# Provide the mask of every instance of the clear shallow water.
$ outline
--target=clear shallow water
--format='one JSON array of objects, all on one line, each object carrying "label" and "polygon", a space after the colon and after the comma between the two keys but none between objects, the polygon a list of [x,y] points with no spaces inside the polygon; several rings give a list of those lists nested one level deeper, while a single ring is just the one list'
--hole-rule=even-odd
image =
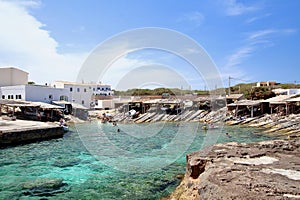
[{"label": "clear shallow water", "polygon": [[[195,137],[191,140],[183,140],[184,136],[178,137],[180,131],[192,131],[196,124],[184,124],[179,127],[172,123],[159,123],[149,126],[149,124],[133,125],[121,125],[114,127],[110,124],[100,125],[96,122],[92,122],[71,127],[69,132],[62,138],[3,149],[0,149],[0,199],[124,199],[158,199],[167,195],[175,189],[179,182],[175,175],[185,173],[185,154],[200,149],[204,140],[207,144],[216,142],[221,143],[234,141],[239,142],[252,142],[273,139],[256,133],[258,130],[242,127],[226,127],[219,129],[204,131],[199,128],[190,136],[187,132],[187,137]],[[50,180],[63,179],[64,186],[37,193],[30,193],[24,185],[39,180]],[[84,140],[86,146],[97,146],[101,153],[98,161],[86,148],[80,139]],[[152,170],[146,167],[148,173],[138,173],[141,168],[156,163],[158,167]],[[166,155],[176,152],[178,158],[175,162]],[[103,143],[103,137],[94,137],[105,132],[105,137],[110,143]],[[130,155],[138,158],[136,163],[129,161]],[[190,143],[186,152],[181,152],[186,146],[186,141]],[[111,152],[112,146],[121,151]],[[226,131],[230,134],[230,138],[225,136]],[[116,170],[124,166],[124,170]],[[117,132],[118,126],[122,131]],[[173,140],[176,136],[179,140]],[[122,155],[123,150],[127,153]],[[169,151],[161,151],[167,149]]]}]

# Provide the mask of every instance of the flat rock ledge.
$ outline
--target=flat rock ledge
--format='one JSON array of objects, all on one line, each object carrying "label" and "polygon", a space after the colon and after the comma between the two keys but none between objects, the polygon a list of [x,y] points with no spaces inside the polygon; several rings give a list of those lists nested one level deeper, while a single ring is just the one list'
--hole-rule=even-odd
[{"label": "flat rock ledge", "polygon": [[283,199],[300,199],[300,140],[274,140],[262,142],[246,144],[235,143],[217,144],[187,155],[186,173],[181,183],[169,197],[163,199],[181,200],[218,199]]}]

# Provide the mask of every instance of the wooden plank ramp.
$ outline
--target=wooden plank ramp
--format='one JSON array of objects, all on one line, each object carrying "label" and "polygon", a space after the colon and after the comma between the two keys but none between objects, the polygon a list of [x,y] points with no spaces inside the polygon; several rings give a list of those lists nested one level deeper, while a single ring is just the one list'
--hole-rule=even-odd
[{"label": "wooden plank ramp", "polygon": [[191,121],[195,119],[196,117],[200,115],[201,112],[202,114],[203,110],[199,110],[197,111],[185,120],[186,121]]}]

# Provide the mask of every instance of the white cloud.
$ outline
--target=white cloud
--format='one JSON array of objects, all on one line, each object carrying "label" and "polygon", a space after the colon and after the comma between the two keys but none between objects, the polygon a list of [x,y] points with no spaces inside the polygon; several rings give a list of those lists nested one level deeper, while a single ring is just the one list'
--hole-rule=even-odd
[{"label": "white cloud", "polygon": [[227,0],[223,1],[220,2],[223,2],[226,8],[226,14],[229,16],[235,16],[244,14],[250,12],[255,11],[259,9],[257,6],[250,5],[246,5],[242,3],[238,2],[236,1],[238,0]]},{"label": "white cloud", "polygon": [[80,66],[87,54],[59,54],[57,51],[58,43],[49,33],[45,28],[46,26],[30,14],[28,10],[30,8],[34,8],[40,5],[38,1],[0,1],[0,26],[2,31],[0,33],[0,53],[1,57],[0,66],[13,65],[29,72],[29,78],[34,81],[41,83],[53,81],[57,79],[65,80],[74,80]]},{"label": "white cloud", "polygon": [[191,24],[197,27],[203,24],[203,23],[205,19],[204,15],[200,12],[197,11],[193,12],[187,13],[180,17],[177,21],[180,22],[189,23],[193,23]]},{"label": "white cloud", "polygon": [[253,32],[249,35],[248,39],[252,41],[257,41],[255,40],[261,39],[267,36],[276,32],[278,32],[277,30],[271,29],[265,29],[267,30],[262,30],[254,32]]},{"label": "white cloud", "polygon": [[203,14],[199,12],[192,12],[194,13],[190,13],[185,15],[186,19],[192,22],[193,22],[198,26],[202,24],[204,20],[205,19]]},{"label": "white cloud", "polygon": [[255,52],[259,49],[266,48],[274,45],[272,41],[272,37],[278,36],[295,33],[298,30],[292,29],[264,29],[266,30],[261,30],[252,32],[248,34],[247,33],[247,38],[245,40],[245,45],[237,49],[235,52],[228,56],[227,61],[227,62],[223,68],[222,67],[223,77],[227,77],[229,76],[238,77],[244,79],[249,79],[249,77],[245,77],[245,74],[240,66],[247,58],[252,56],[254,52]]},{"label": "white cloud", "polygon": [[270,39],[271,38],[276,36],[289,35],[297,32],[297,30],[295,29],[265,29],[263,30],[255,31],[248,34],[248,36],[247,40],[252,44],[257,44],[262,43],[271,42]]},{"label": "white cloud", "polygon": [[85,26],[82,25],[72,30],[73,34],[74,33],[84,32],[86,30]]},{"label": "white cloud", "polygon": [[272,16],[270,15],[272,14],[269,13],[259,16],[252,17],[246,20],[246,23],[249,24],[254,22],[258,20],[260,20],[267,17]]}]

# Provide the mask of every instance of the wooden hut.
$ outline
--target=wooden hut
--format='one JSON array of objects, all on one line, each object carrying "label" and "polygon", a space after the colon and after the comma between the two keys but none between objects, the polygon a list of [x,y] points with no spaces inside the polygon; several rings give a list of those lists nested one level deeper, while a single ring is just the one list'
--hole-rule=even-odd
[{"label": "wooden hut", "polygon": [[[44,121],[58,121],[62,115],[62,110],[65,108],[63,107],[46,103],[42,102],[34,102],[19,100],[1,100],[0,103],[0,109],[2,112],[2,109],[6,110],[6,114],[11,117],[17,117],[22,119],[26,119]],[[18,112],[15,111],[18,110]]]},{"label": "wooden hut", "polygon": [[288,108],[288,104],[287,100],[292,99],[290,98],[297,96],[295,95],[280,95],[261,101],[266,105],[263,107],[268,107],[270,114],[277,113],[281,115],[287,114],[289,113]]},{"label": "wooden hut", "polygon": [[260,101],[244,100],[240,100],[242,101],[238,101],[234,103],[232,103],[227,105],[228,110],[231,111],[235,110],[235,116],[237,117],[241,116],[245,116],[249,115],[251,117],[258,116],[262,114],[261,103]]},{"label": "wooden hut", "polygon": [[287,113],[289,114],[291,113],[296,114],[300,113],[300,97],[295,97],[297,98],[293,98],[286,100],[287,104]]},{"label": "wooden hut", "polygon": [[244,95],[245,94],[230,94],[232,95],[228,95],[227,94],[226,99],[227,104],[229,104],[233,103],[237,101],[239,101],[245,98]]}]

